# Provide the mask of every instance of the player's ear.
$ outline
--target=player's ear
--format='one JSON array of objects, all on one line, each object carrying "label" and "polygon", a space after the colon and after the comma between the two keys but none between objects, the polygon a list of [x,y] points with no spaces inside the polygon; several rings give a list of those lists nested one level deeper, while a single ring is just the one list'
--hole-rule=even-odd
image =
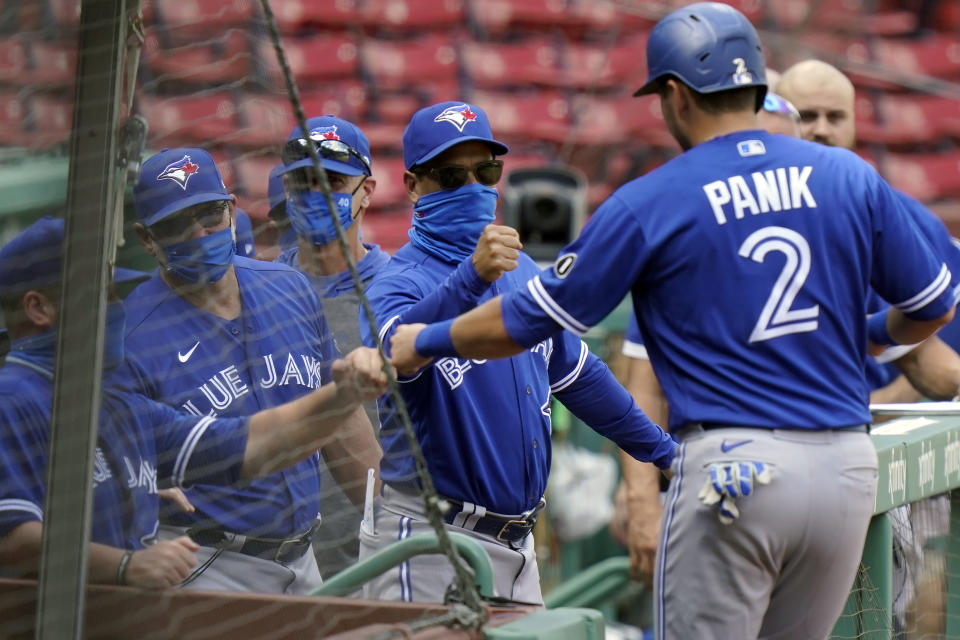
[{"label": "player's ear", "polygon": [[411,202],[415,203],[419,200],[420,195],[417,191],[418,180],[415,174],[410,171],[405,171],[403,175],[403,182],[409,198]]},{"label": "player's ear", "polygon": [[376,180],[372,177],[367,177],[361,187],[361,191],[362,195],[360,203],[360,209],[363,210],[370,206],[371,199],[376,187]]},{"label": "player's ear", "polygon": [[22,305],[24,314],[30,321],[35,326],[42,329],[48,329],[56,324],[57,316],[56,304],[40,291],[31,290],[24,294]]},{"label": "player's ear", "polygon": [[155,241],[149,233],[147,229],[143,224],[138,222],[133,225],[134,230],[141,244],[149,255],[156,258],[158,254],[158,250]]}]

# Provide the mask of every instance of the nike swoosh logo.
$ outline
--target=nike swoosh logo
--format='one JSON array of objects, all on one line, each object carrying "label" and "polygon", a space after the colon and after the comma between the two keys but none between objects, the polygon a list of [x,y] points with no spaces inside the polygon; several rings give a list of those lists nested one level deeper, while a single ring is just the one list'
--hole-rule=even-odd
[{"label": "nike swoosh logo", "polygon": [[747,440],[745,440],[728,444],[726,440],[721,443],[721,449],[724,454],[736,448],[747,444],[753,442],[752,438]]},{"label": "nike swoosh logo", "polygon": [[178,352],[178,359],[180,363],[186,363],[190,358],[196,349],[199,345],[199,341],[185,354]]}]

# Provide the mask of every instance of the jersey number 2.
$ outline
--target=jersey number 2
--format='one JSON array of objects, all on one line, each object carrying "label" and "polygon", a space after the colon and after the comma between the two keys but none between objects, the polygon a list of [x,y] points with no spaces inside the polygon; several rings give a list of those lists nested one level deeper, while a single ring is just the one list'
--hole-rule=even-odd
[{"label": "jersey number 2", "polygon": [[809,245],[803,236],[793,230],[772,225],[756,231],[746,238],[738,250],[740,256],[762,264],[768,252],[775,251],[783,253],[786,261],[765,303],[749,339],[751,343],[762,341],[789,334],[815,331],[818,327],[819,304],[798,310],[791,308],[810,271],[811,257]]}]

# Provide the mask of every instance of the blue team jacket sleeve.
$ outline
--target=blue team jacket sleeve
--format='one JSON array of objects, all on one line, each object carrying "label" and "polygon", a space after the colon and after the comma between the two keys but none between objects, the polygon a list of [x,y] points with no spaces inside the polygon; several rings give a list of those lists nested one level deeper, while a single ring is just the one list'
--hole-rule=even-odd
[{"label": "blue team jacket sleeve", "polygon": [[504,323],[509,335],[520,345],[530,347],[562,327],[581,336],[617,306],[639,277],[647,258],[643,231],[635,216],[615,194],[600,206],[576,241],[561,251],[556,263],[528,282],[526,288],[505,295],[502,304]]},{"label": "blue team jacket sleeve", "polygon": [[873,252],[874,258],[870,283],[880,296],[909,317],[918,320],[928,320],[944,315],[954,304],[951,272],[940,253],[929,242],[905,208],[903,202],[880,177],[872,173],[871,208],[874,225]]},{"label": "blue team jacket sleeve", "polygon": [[149,400],[144,399],[144,407],[140,411],[151,411],[156,442],[158,463],[158,478],[169,481],[163,483],[186,488],[195,484],[227,485],[236,483],[239,479],[247,442],[248,428],[248,418],[215,418],[207,416],[198,417]]},{"label": "blue team jacket sleeve", "polygon": [[[385,348],[389,349],[389,339],[399,324],[430,323],[455,317],[475,307],[479,299],[490,287],[490,283],[481,278],[474,268],[471,256],[462,261],[454,271],[437,287],[427,293],[423,292],[414,279],[401,272],[382,272],[372,282],[367,291],[377,322],[380,338],[384,343]],[[363,327],[361,332],[369,346],[373,344],[368,331]],[[366,325],[366,319],[361,316],[361,326]]]},{"label": "blue team jacket sleeve", "polygon": [[611,440],[636,459],[656,464],[659,468],[668,468],[673,459],[676,442],[657,425],[653,423],[636,405],[629,393],[618,383],[606,365],[587,348],[586,344],[567,331],[554,338],[548,366],[551,392],[575,415],[596,431]]},{"label": "blue team jacket sleeve", "polygon": [[28,400],[11,396],[0,396],[0,487],[0,535],[5,535],[24,522],[43,520],[44,491],[46,470],[48,437],[47,416],[43,410]]}]

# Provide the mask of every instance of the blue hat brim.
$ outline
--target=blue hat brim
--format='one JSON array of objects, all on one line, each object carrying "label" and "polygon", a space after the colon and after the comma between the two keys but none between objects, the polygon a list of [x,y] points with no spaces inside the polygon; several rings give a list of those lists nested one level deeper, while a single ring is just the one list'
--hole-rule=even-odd
[{"label": "blue hat brim", "polygon": [[207,202],[218,201],[230,201],[231,197],[222,193],[214,192],[197,193],[185,198],[180,199],[162,208],[149,217],[141,221],[145,226],[149,227],[161,220],[182,210],[195,205]]},{"label": "blue hat brim", "polygon": [[121,284],[145,281],[151,277],[149,273],[137,270],[120,267],[114,267],[114,277],[113,282],[116,284]]},{"label": "blue hat brim", "polygon": [[[365,171],[349,164],[325,158],[321,158],[321,164],[326,171],[332,172],[348,176],[354,176],[367,175]],[[297,169],[313,166],[313,159],[308,157],[293,163],[289,165],[285,165],[281,175],[288,173]]]},{"label": "blue hat brim", "polygon": [[465,136],[453,138],[439,145],[419,158],[406,169],[425,163],[450,148],[461,143],[474,140],[486,143],[491,149],[495,156],[506,155],[509,151],[509,147],[498,141],[478,136]]}]

